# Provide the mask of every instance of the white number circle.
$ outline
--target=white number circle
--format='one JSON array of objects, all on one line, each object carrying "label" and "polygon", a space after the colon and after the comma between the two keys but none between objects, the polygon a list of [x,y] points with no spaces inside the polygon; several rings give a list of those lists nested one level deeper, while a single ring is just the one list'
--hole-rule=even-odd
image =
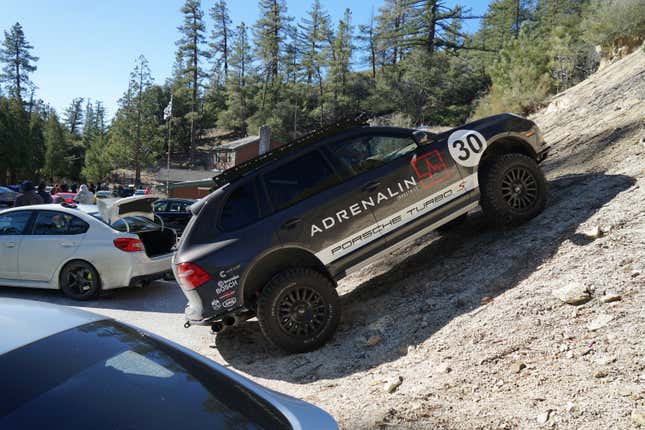
[{"label": "white number circle", "polygon": [[486,148],[486,139],[478,131],[462,129],[454,132],[448,137],[448,145],[449,151],[453,159],[459,164],[468,167],[473,167],[478,165],[482,155]]}]

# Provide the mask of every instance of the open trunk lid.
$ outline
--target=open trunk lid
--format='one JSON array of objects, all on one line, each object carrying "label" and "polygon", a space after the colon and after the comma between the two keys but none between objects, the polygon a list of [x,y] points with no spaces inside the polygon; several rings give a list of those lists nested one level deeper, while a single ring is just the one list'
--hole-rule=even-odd
[{"label": "open trunk lid", "polygon": [[153,203],[160,198],[156,196],[145,195],[147,196],[134,196],[116,199],[101,199],[97,201],[97,205],[102,218],[110,225],[114,224],[118,220],[126,217],[139,216],[147,218],[152,221],[154,221]]}]

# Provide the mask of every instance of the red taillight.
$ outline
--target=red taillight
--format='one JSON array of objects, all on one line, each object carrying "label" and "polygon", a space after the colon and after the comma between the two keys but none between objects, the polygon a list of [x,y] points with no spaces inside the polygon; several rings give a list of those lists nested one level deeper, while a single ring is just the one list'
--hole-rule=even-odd
[{"label": "red taillight", "polygon": [[179,283],[187,290],[191,290],[197,288],[207,282],[210,278],[206,272],[194,263],[186,262],[188,263],[181,263],[176,265],[176,272]]},{"label": "red taillight", "polygon": [[119,249],[125,252],[137,252],[144,251],[144,247],[142,242],[138,239],[130,238],[117,238],[113,240],[114,245]]}]

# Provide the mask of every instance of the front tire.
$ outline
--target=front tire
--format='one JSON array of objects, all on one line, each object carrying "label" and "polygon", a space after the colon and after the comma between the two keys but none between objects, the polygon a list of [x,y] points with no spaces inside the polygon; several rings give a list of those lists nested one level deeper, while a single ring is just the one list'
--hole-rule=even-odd
[{"label": "front tire", "polygon": [[540,214],[546,206],[548,187],[544,174],[533,159],[525,155],[513,153],[500,156],[494,159],[486,166],[480,178],[481,182],[481,204],[484,214],[495,224],[512,226],[521,224]]},{"label": "front tire", "polygon": [[258,301],[257,314],[261,329],[265,337],[274,345],[290,353],[299,353],[311,351],[320,347],[330,339],[336,330],[340,317],[340,304],[338,296],[333,284],[328,278],[315,270],[302,268],[286,270],[275,276],[265,287],[262,291]]},{"label": "front tire", "polygon": [[91,264],[83,261],[72,261],[65,266],[62,270],[59,277],[59,285],[61,289],[66,296],[75,300],[89,300],[95,298],[100,291],[100,281],[98,273]]}]

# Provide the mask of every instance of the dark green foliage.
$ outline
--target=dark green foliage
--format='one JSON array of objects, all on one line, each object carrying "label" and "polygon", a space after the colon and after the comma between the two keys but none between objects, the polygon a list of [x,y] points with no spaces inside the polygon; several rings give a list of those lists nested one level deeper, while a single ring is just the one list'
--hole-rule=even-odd
[{"label": "dark green foliage", "polygon": [[28,75],[37,69],[34,63],[38,61],[38,57],[33,56],[30,52],[33,48],[26,40],[24,32],[20,23],[15,23],[9,31],[4,31],[4,38],[0,52],[0,63],[4,63],[0,77],[0,82],[5,83],[11,96],[22,100],[24,94],[32,85]]}]

